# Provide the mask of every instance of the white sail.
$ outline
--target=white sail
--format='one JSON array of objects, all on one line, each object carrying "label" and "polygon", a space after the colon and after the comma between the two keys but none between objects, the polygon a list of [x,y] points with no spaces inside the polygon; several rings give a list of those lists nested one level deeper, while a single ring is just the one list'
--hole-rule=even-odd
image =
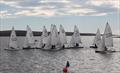
[{"label": "white sail", "polygon": [[58,33],[56,26],[57,25],[53,25],[53,32],[51,34],[51,44],[57,46],[55,47],[60,46],[60,41]]},{"label": "white sail", "polygon": [[18,46],[16,34],[13,26],[12,29],[9,42],[9,48],[14,49],[18,49]]},{"label": "white sail", "polygon": [[96,44],[99,49],[101,45],[101,37],[100,30],[98,29],[94,40],[93,45],[95,45]]},{"label": "white sail", "polygon": [[113,47],[113,43],[112,32],[110,25],[107,23],[106,26],[104,33],[104,35],[103,35],[105,39],[105,46],[108,47]]},{"label": "white sail", "polygon": [[71,39],[70,43],[73,47],[74,46],[76,45],[77,44],[75,43],[82,44],[80,35],[79,30],[75,24],[74,28],[74,32]]},{"label": "white sail", "polygon": [[59,28],[60,34],[59,32],[60,41],[61,45],[67,44],[67,40],[66,36],[65,31],[62,25],[60,25],[60,30]]},{"label": "white sail", "polygon": [[51,50],[51,36],[49,36],[51,35],[47,36],[46,40],[47,40],[46,44],[43,49],[49,50],[50,48]]},{"label": "white sail", "polygon": [[25,41],[24,47],[32,47],[33,49],[34,44],[34,40],[33,33],[30,27],[27,25],[27,31]]},{"label": "white sail", "polygon": [[42,36],[42,40],[43,44],[46,44],[47,42],[48,34],[47,30],[45,26],[43,26]]},{"label": "white sail", "polygon": [[50,32],[50,36],[53,32],[53,26],[55,25],[51,24]]},{"label": "white sail", "polygon": [[101,44],[99,44],[100,46],[99,45],[97,51],[105,51],[105,47],[106,49],[105,44],[105,37],[103,36],[102,35]]}]

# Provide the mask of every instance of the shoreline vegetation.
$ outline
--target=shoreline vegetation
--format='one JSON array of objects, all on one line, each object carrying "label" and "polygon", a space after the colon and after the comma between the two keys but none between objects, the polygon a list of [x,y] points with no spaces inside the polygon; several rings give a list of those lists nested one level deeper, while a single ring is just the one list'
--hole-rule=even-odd
[{"label": "shoreline vegetation", "polygon": [[[10,36],[11,30],[2,30],[4,31],[0,31],[0,37],[5,36],[3,37],[7,37]],[[26,35],[26,31],[24,30],[15,30],[17,36],[25,36]],[[80,33],[81,36],[95,36],[97,34],[93,33]],[[33,31],[33,35],[36,36],[41,36],[42,34],[42,32],[40,31]],[[66,36],[72,36],[73,32],[66,32]],[[113,35],[113,38],[120,38],[120,35]],[[50,33],[49,31],[48,33]],[[58,33],[59,33],[59,32],[58,31]],[[101,35],[102,35],[102,34],[101,33]]]}]

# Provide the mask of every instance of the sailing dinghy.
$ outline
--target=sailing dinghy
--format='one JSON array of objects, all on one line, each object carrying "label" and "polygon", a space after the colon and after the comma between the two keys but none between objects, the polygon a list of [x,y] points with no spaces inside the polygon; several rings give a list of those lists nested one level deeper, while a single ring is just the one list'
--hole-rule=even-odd
[{"label": "sailing dinghy", "polygon": [[51,36],[50,34],[51,40],[51,45],[52,45],[51,49],[59,50],[61,48],[60,43],[60,38],[58,34],[58,29],[57,31],[56,25],[53,25],[53,29],[51,34],[50,32]]},{"label": "sailing dinghy", "polygon": [[106,27],[104,33],[102,37],[101,48],[98,49],[94,52],[98,53],[101,53],[106,54],[116,52],[113,48],[113,44],[112,31],[110,26],[107,22]]},{"label": "sailing dinghy", "polygon": [[43,42],[42,48],[44,48],[48,42],[47,38],[48,40],[48,32],[45,26],[43,26],[42,37],[42,44]]},{"label": "sailing dinghy", "polygon": [[65,31],[62,25],[60,25],[59,34],[61,46],[61,48],[63,48],[67,47],[67,40],[66,36]]},{"label": "sailing dinghy", "polygon": [[23,47],[23,49],[34,49],[35,48],[34,45],[35,44],[34,41],[33,33],[30,27],[27,25],[27,31],[24,44]]},{"label": "sailing dinghy", "polygon": [[74,32],[71,39],[70,43],[70,47],[67,49],[74,48],[83,48],[80,35],[79,30],[75,24],[74,28]]},{"label": "sailing dinghy", "polygon": [[13,26],[12,28],[11,35],[10,36],[8,48],[4,49],[7,50],[19,50],[20,48],[19,49],[18,44],[16,34]]},{"label": "sailing dinghy", "polygon": [[92,46],[89,47],[92,48],[99,48],[101,43],[101,36],[99,28],[98,30],[97,28],[97,32]]}]

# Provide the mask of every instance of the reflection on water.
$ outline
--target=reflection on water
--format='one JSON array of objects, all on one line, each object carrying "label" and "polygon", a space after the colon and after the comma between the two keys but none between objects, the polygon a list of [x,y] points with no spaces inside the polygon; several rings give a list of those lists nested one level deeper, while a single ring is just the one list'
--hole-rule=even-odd
[{"label": "reflection on water", "polygon": [[94,53],[94,49],[89,49],[69,50],[64,50],[57,52],[52,52],[42,51],[38,49],[36,50],[28,50],[12,51],[2,51],[1,55],[0,66],[0,73],[62,73],[62,68],[64,67],[67,60],[70,61],[70,71],[74,73],[119,73],[120,71],[120,53],[115,53],[111,55],[103,55]]},{"label": "reflection on water", "polygon": [[[2,48],[0,52],[0,73],[62,73],[62,69],[65,65],[67,60],[68,61],[70,62],[70,67],[69,69],[70,73],[120,73],[120,54],[119,52],[107,55],[105,55],[99,54],[94,52],[94,49],[91,49],[87,47],[86,48],[80,49],[68,49],[55,52],[49,51],[44,51],[37,49],[28,50],[12,51],[6,51]],[[115,49],[119,50],[119,46],[115,44],[117,48]],[[116,39],[115,43],[118,42]],[[86,40],[83,41],[86,42]],[[85,39],[84,37],[83,39]],[[88,45],[88,42],[87,43]]]}]

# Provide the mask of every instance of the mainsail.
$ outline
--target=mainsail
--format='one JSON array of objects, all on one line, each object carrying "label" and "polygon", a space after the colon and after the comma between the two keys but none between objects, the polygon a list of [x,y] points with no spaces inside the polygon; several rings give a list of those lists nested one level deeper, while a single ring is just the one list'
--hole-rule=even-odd
[{"label": "mainsail", "polygon": [[47,50],[51,49],[51,45],[52,47],[51,42],[51,36],[49,36],[51,35],[47,36],[46,41],[47,39],[46,45],[44,47],[45,50]]},{"label": "mainsail", "polygon": [[50,32],[50,36],[53,32],[53,26],[55,25],[51,24]]},{"label": "mainsail", "polygon": [[62,46],[65,44],[67,44],[67,40],[66,36],[65,31],[62,25],[60,25],[60,30],[59,28],[60,34],[59,32],[60,42]]},{"label": "mainsail", "polygon": [[51,36],[51,45],[53,45],[57,47],[60,46],[60,41],[58,33],[56,26],[57,25],[53,25],[53,31],[50,36]]},{"label": "mainsail", "polygon": [[42,41],[44,45],[47,43],[48,34],[47,30],[45,26],[43,26],[42,37]]},{"label": "mainsail", "polygon": [[100,30],[98,28],[97,31],[93,44],[94,45],[96,45],[99,49],[101,45],[101,37]]},{"label": "mainsail", "polygon": [[13,26],[12,29],[9,42],[9,48],[12,49],[18,49],[18,46],[16,34]]},{"label": "mainsail", "polygon": [[105,39],[105,46],[108,47],[113,47],[113,43],[112,32],[110,25],[109,25],[107,21],[106,27],[104,33],[104,35],[103,35]]},{"label": "mainsail", "polygon": [[80,35],[79,30],[75,24],[74,28],[74,32],[71,39],[70,43],[73,47],[74,46],[77,44],[82,44]]},{"label": "mainsail", "polygon": [[24,47],[28,47],[33,48],[34,46],[34,40],[33,33],[30,27],[27,25],[27,31],[25,41]]}]

